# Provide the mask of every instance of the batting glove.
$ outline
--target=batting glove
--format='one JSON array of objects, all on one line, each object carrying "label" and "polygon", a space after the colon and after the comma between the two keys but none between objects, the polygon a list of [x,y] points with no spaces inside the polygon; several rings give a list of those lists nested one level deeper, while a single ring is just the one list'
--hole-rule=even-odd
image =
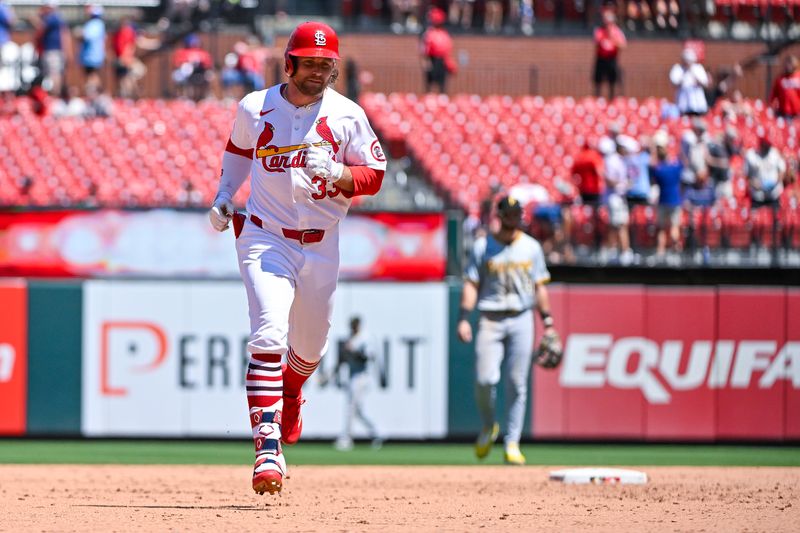
[{"label": "batting glove", "polygon": [[344,169],[344,165],[332,159],[330,151],[319,147],[312,147],[308,148],[306,159],[306,169],[311,176],[317,176],[332,180],[334,183],[341,179]]},{"label": "batting glove", "polygon": [[212,226],[216,231],[221,232],[227,230],[234,211],[234,207],[230,199],[224,196],[218,196],[215,200],[213,205],[209,212],[209,219]]}]

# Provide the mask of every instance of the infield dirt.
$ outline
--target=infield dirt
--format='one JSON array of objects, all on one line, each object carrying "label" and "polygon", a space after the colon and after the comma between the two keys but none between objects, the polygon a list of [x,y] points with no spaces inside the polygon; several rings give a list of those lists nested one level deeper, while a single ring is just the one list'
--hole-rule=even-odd
[{"label": "infield dirt", "polygon": [[292,466],[281,496],[256,496],[250,488],[248,467],[208,466],[47,466],[0,466],[0,531],[254,531],[479,531],[797,531],[800,526],[800,468],[734,468],[638,467],[649,474],[650,482],[643,486],[569,486],[547,480],[552,467],[384,467],[366,466],[346,467]]}]

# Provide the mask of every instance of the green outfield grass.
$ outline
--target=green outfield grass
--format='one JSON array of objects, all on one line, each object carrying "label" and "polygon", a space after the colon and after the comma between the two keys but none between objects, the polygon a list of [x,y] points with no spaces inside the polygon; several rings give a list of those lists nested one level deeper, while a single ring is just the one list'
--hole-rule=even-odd
[{"label": "green outfield grass", "polygon": [[[231,465],[248,464],[252,459],[252,444],[244,441],[217,442],[167,441],[130,441],[24,440],[0,440],[0,464],[190,464]],[[551,444],[529,444],[521,446],[530,465],[566,465],[641,466],[645,465],[730,466],[800,466],[800,447],[738,446],[727,445]],[[350,452],[336,452],[329,443],[309,442],[285,448],[286,456],[290,465],[334,465],[347,464],[370,465],[461,465],[502,464],[502,446],[496,446],[487,460],[478,463],[470,444],[428,444],[386,443],[381,450],[374,450],[366,444],[358,445]]]}]

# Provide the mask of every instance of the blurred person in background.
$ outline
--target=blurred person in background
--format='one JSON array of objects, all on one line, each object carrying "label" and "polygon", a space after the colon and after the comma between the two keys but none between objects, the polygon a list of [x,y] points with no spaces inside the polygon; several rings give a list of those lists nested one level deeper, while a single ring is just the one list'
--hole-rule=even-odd
[{"label": "blurred person in background", "polygon": [[648,31],[654,30],[655,26],[652,19],[652,14],[648,0],[626,0],[625,19],[627,29],[634,32],[642,28]]},{"label": "blurred person in background", "polygon": [[604,191],[604,163],[603,156],[592,144],[590,140],[586,138],[580,151],[576,156],[571,170],[573,181],[577,188],[582,204],[590,207],[594,239],[595,249],[599,249],[602,241],[599,225],[599,208]]},{"label": "blurred person in background", "polygon": [[213,70],[213,61],[209,52],[202,48],[200,38],[193,33],[186,36],[182,47],[175,51],[173,58],[173,78],[178,89],[178,96],[199,101],[208,96],[211,81],[214,75]]},{"label": "blurred person in background", "polygon": [[264,74],[266,67],[266,61],[272,57],[272,52],[270,48],[262,46],[260,42],[256,36],[251,35],[246,41],[238,41],[234,44],[232,52],[226,55],[225,60],[226,64],[221,74],[221,79],[225,96],[237,99],[250,92],[263,89],[266,85]]},{"label": "blurred person in background", "polygon": [[472,26],[474,10],[475,0],[451,0],[449,4],[449,22],[451,26],[456,27],[460,26],[464,30],[470,30]]},{"label": "blurred person in background", "polygon": [[668,156],[668,149],[669,137],[665,131],[661,130],[653,136],[653,146],[651,154],[650,174],[653,184],[658,186],[659,191],[657,217],[658,228],[656,256],[657,260],[663,260],[666,255],[668,241],[673,251],[679,253],[682,249],[682,244],[680,239],[681,209],[682,200],[681,189],[681,177],[683,170],[681,162],[674,158]]},{"label": "blurred person in background", "polygon": [[616,83],[621,79],[618,61],[620,51],[628,45],[623,32],[616,23],[616,17],[613,6],[605,6],[602,12],[602,25],[594,30],[595,56],[595,63],[593,77],[595,97],[599,97],[601,93],[601,86],[604,82],[608,82],[608,100],[614,99]]},{"label": "blurred person in background", "polygon": [[131,17],[127,16],[121,18],[119,27],[112,37],[112,46],[115,56],[114,68],[117,85],[118,97],[135,99],[139,97],[139,82],[144,76],[147,70],[144,64],[137,56],[137,49],[156,50],[162,45],[160,39],[148,37],[140,33]]},{"label": "blurred person in background", "polygon": [[486,0],[484,4],[484,31],[489,34],[493,34],[497,33],[501,30],[503,21],[503,3],[499,0]]},{"label": "blurred person in background", "polygon": [[758,144],[757,148],[750,148],[745,155],[746,169],[752,208],[757,209],[763,207],[777,207],[783,188],[783,184],[787,169],[786,163],[780,152],[772,143],[764,131],[759,131]]},{"label": "blurred person in background", "polygon": [[353,447],[353,423],[356,419],[367,429],[373,448],[377,449],[381,447],[383,440],[379,435],[376,425],[365,415],[365,395],[369,389],[371,377],[369,372],[370,364],[375,360],[374,344],[368,333],[362,326],[361,317],[355,316],[350,319],[350,332],[347,339],[340,348],[338,361],[333,372],[333,376],[339,376],[342,368],[346,368],[348,376],[343,431],[334,444],[336,449],[342,451],[350,451]]},{"label": "blurred person in background", "polygon": [[686,210],[689,215],[689,232],[688,243],[692,247],[699,243],[705,245],[705,235],[699,234],[705,231],[705,225],[700,226],[702,231],[698,233],[695,223],[695,210],[704,213],[706,209],[714,204],[714,182],[709,178],[708,159],[709,155],[708,146],[711,139],[708,133],[706,121],[699,117],[695,117],[692,121],[692,129],[685,131],[681,137],[681,162],[683,166],[683,172],[681,178],[683,185],[683,197]]},{"label": "blurred person in background", "polygon": [[630,208],[636,205],[647,205],[649,202],[651,185],[649,173],[650,154],[648,146],[650,141],[646,136],[642,136],[639,143],[634,138],[624,135],[619,137],[619,144],[623,146],[623,158],[628,176],[629,188],[626,195],[626,199]]},{"label": "blurred person in background", "polygon": [[502,375],[505,380],[507,423],[504,458],[507,464],[524,465],[526,460],[519,447],[527,405],[528,388],[535,337],[533,307],[539,311],[546,334],[555,334],[553,318],[550,313],[550,303],[546,284],[550,279],[541,245],[534,238],[521,231],[522,211],[520,202],[512,196],[502,196],[496,206],[500,226],[488,235],[475,241],[464,276],[460,315],[455,329],[460,342],[473,342],[473,331],[469,316],[475,308],[480,312],[477,335],[475,335],[475,394],[481,426],[481,430],[475,444],[475,454],[480,459],[487,457],[500,432],[496,410],[497,387]]},{"label": "blurred person in background", "polygon": [[[639,212],[643,206],[649,205],[651,194],[651,185],[649,173],[650,153],[648,148],[650,140],[645,136],[641,136],[640,143],[628,135],[621,135],[618,143],[624,147],[623,157],[628,177],[629,186],[626,196],[626,200],[629,210],[632,215]],[[632,249],[639,253],[639,244],[635,238],[639,233],[639,227],[634,225],[639,218],[634,216],[630,226],[630,244]]]},{"label": "blurred person in background", "polygon": [[789,55],[784,60],[784,70],[781,76],[774,81],[769,101],[776,114],[785,118],[795,118],[800,116],[800,60],[797,56]]},{"label": "blurred person in background", "polygon": [[528,37],[534,34],[535,13],[534,12],[533,0],[510,0],[508,7],[507,27],[506,30],[507,33],[513,33],[518,30]]},{"label": "blurred person in background", "polygon": [[37,17],[33,17],[29,20],[35,31],[34,40],[39,59],[39,69],[43,77],[41,87],[46,88],[50,94],[57,96],[61,94],[66,64],[73,60],[73,46],[69,29],[58,10],[56,0],[47,0],[40,9]]},{"label": "blurred person in background", "polygon": [[20,85],[17,63],[19,59],[19,46],[11,40],[11,33],[16,23],[16,18],[12,7],[4,0],[0,0],[0,114],[12,113],[14,109],[14,92]]},{"label": "blurred person in background", "polygon": [[696,50],[686,46],[681,53],[681,62],[672,66],[669,75],[669,80],[676,89],[676,105],[682,115],[703,115],[707,113],[708,107],[705,91],[709,84],[709,77],[704,67],[698,62]]},{"label": "blurred person in background", "polygon": [[89,92],[90,88],[97,88],[101,86],[100,72],[105,62],[106,40],[106,26],[103,20],[103,7],[94,3],[85,7],[87,20],[83,26],[76,28],[75,37],[81,41],[81,46],[79,54],[79,61],[84,70],[85,78],[85,92]]},{"label": "blurred person in background", "polygon": [[708,143],[707,160],[709,175],[715,187],[715,196],[717,200],[729,203],[733,202],[733,191],[731,170],[732,160],[737,157],[741,157],[741,147],[736,128],[730,124],[724,131],[718,133],[713,141]]},{"label": "blurred person in background", "polygon": [[609,212],[609,221],[611,228],[608,237],[607,247],[612,253],[612,258],[624,265],[630,264],[634,258],[630,245],[629,230],[630,213],[626,199],[629,188],[628,170],[625,164],[626,149],[631,147],[629,143],[626,147],[617,141],[615,151],[609,153],[604,160],[606,188],[607,192],[606,201]]},{"label": "blurred person in background", "polygon": [[716,74],[712,78],[706,92],[706,97],[708,108],[713,109],[719,102],[723,102],[730,99],[736,89],[736,83],[738,79],[742,77],[743,73],[742,67],[738,63],[729,68],[727,67],[719,68]]},{"label": "blurred person in background", "polygon": [[684,131],[681,137],[680,152],[680,156],[683,169],[682,182],[685,184],[693,184],[698,181],[705,180],[708,174],[708,167],[707,163],[708,153],[708,145],[710,138],[705,120],[699,117],[695,117],[691,122],[692,128]]},{"label": "blurred person in background", "polygon": [[447,80],[450,75],[456,73],[457,68],[453,53],[453,40],[444,26],[447,17],[442,9],[434,7],[429,12],[430,27],[423,34],[421,40],[421,54],[423,62],[423,68],[425,75],[425,92],[432,92],[435,86],[439,93],[446,93]]},{"label": "blurred person in background", "polygon": [[668,29],[672,31],[677,31],[679,25],[680,7],[679,0],[655,0],[655,23],[658,28],[662,30]]},{"label": "blurred person in background", "polygon": [[405,32],[416,34],[420,31],[420,22],[418,18],[418,14],[420,9],[419,0],[390,0],[390,5],[391,21],[390,28],[393,33],[397,34],[401,34]]}]

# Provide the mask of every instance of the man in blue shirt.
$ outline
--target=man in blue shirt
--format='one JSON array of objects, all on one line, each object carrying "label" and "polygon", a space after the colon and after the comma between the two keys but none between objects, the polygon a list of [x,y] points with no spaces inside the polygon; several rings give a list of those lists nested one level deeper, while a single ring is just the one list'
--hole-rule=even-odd
[{"label": "man in blue shirt", "polygon": [[681,175],[683,167],[679,160],[668,157],[666,145],[660,138],[655,138],[655,148],[652,153],[650,172],[652,182],[659,186],[657,249],[657,257],[665,257],[668,233],[674,251],[680,252],[682,248],[680,237],[681,209]]},{"label": "man in blue shirt", "polygon": [[99,5],[88,5],[86,9],[88,19],[80,31],[80,36],[82,40],[82,44],[79,56],[79,60],[84,70],[87,93],[100,87],[100,77],[99,72],[105,62],[106,34],[105,23],[102,18],[104,9]]}]

